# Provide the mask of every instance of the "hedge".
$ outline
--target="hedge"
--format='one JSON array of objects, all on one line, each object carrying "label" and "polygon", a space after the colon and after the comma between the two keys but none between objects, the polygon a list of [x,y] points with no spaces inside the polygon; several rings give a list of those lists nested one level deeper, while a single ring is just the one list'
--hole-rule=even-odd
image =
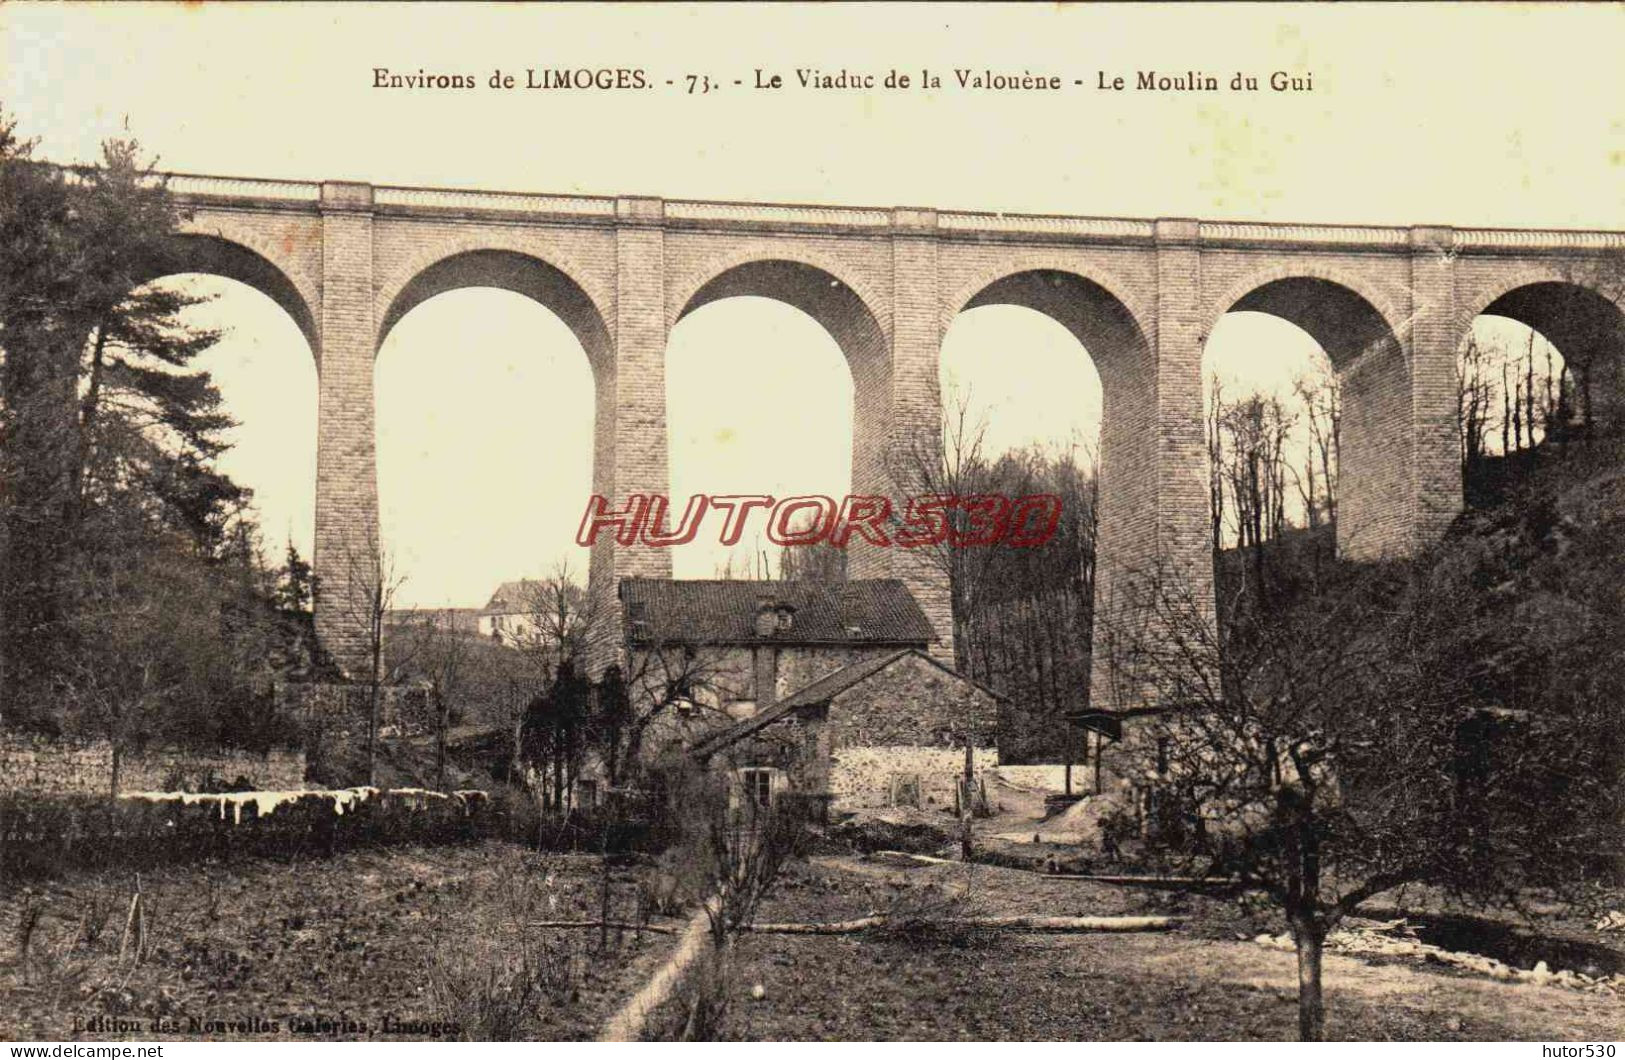
[{"label": "hedge", "polygon": [[323,856],[355,847],[404,843],[446,843],[470,841],[509,830],[483,791],[465,791],[448,794],[417,789],[383,790],[365,787],[322,791],[242,792],[221,794],[133,793],[116,798],[0,795],[0,881],[46,875],[70,868],[140,868],[207,858]]}]

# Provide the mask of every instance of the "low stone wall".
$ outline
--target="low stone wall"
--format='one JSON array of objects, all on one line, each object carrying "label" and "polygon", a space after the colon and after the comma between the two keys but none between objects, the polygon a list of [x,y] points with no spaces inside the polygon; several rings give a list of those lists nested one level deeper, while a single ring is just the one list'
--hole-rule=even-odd
[{"label": "low stone wall", "polygon": [[[920,808],[925,809],[953,809],[955,802],[955,785],[965,769],[963,748],[936,748],[913,746],[845,747],[834,753],[829,787],[835,809],[880,808],[895,805],[898,792],[918,785]],[[973,754],[973,771],[979,777],[998,766],[998,752],[992,748],[975,748]]]},{"label": "low stone wall", "polygon": [[[234,785],[243,780],[248,787],[270,791],[303,788],[306,764],[303,750],[273,750],[266,754],[224,749],[148,748],[121,756],[119,792],[162,791],[196,791],[205,786]],[[60,741],[0,732],[0,794],[59,795],[104,795],[110,792],[113,770],[113,748],[107,741]]]},{"label": "low stone wall", "polygon": [[[1065,766],[1054,764],[1038,765],[1002,765],[997,768],[999,778],[1012,786],[1034,791],[1061,792],[1065,789]],[[1074,765],[1073,770],[1074,791],[1078,789],[1090,775],[1083,765]]]},{"label": "low stone wall", "polygon": [[[334,682],[296,683],[278,684],[275,693],[277,710],[298,720],[307,731],[339,735],[366,732],[370,690],[367,684]],[[379,730],[382,735],[420,735],[434,730],[434,713],[428,686],[424,684],[380,686]]]}]

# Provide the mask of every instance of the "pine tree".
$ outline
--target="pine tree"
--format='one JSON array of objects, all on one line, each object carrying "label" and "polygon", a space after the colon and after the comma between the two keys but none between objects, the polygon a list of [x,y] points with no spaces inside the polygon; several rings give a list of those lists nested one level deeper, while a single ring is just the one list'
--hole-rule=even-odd
[{"label": "pine tree", "polygon": [[48,703],[73,666],[75,633],[85,635],[76,611],[104,604],[106,580],[140,551],[179,552],[204,560],[246,562],[244,512],[250,494],[214,468],[232,424],[209,374],[194,367],[195,359],[219,338],[215,332],[186,326],[183,313],[203,299],[150,281],[182,270],[177,233],[182,218],[165,187],[132,140],[108,142],[96,167],[61,167],[37,161],[11,121],[0,115],[0,566],[0,703]]}]

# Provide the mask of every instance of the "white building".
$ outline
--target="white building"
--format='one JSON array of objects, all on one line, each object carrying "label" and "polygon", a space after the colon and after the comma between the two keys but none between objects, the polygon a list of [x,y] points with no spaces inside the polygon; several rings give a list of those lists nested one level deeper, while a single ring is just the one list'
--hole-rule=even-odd
[{"label": "white building", "polygon": [[537,630],[537,619],[544,582],[528,579],[502,583],[479,614],[478,630],[481,635],[490,637],[505,645],[515,645],[534,635]]}]

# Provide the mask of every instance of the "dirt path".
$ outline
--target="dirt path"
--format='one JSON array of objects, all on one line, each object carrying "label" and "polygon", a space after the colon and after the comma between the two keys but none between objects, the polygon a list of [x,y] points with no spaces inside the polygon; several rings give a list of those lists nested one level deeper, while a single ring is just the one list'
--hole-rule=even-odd
[{"label": "dirt path", "polygon": [[598,1040],[604,1042],[628,1042],[641,1040],[649,1016],[667,1000],[695,960],[702,954],[709,941],[710,919],[708,913],[703,909],[694,914],[679,939],[676,948],[636,994],[609,1019]]}]

